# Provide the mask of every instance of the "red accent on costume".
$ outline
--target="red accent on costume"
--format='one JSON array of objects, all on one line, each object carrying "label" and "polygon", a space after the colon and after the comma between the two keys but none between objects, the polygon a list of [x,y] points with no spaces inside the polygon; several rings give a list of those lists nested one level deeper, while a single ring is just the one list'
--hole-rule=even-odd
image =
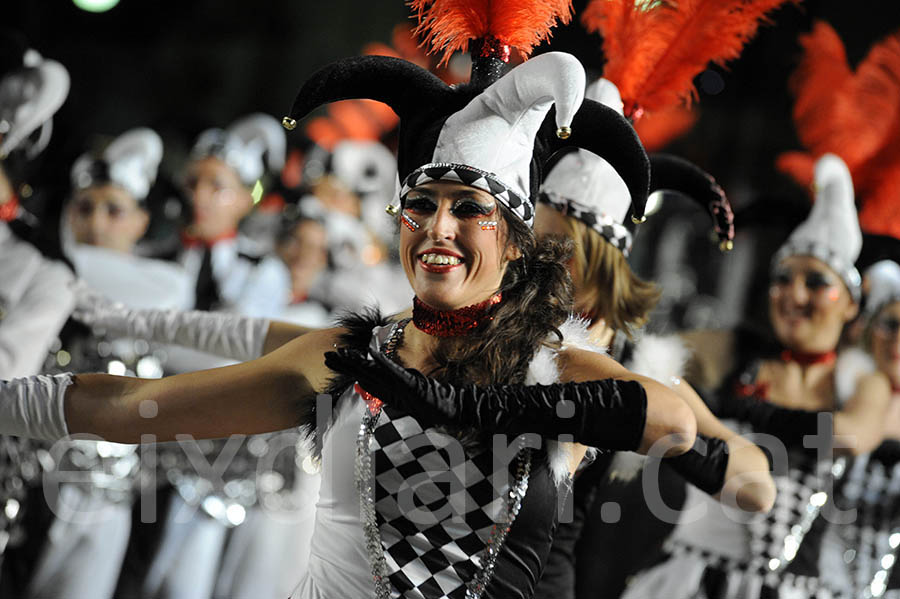
[{"label": "red accent on costume", "polygon": [[183,246],[186,248],[210,248],[222,241],[237,238],[237,231],[233,230],[222,234],[212,239],[208,240],[192,235],[183,231],[181,237]]},{"label": "red accent on costume", "polygon": [[440,337],[451,337],[464,335],[473,330],[487,320],[493,318],[489,314],[490,309],[501,301],[502,295],[497,293],[481,303],[449,311],[439,310],[424,303],[415,296],[413,300],[413,322],[417,328],[430,335]]},{"label": "red accent on costume", "polygon": [[767,401],[770,389],[770,384],[765,382],[761,383],[753,383],[747,384],[737,383],[735,386],[735,391],[738,396],[744,398],[754,398]]},{"label": "red accent on costume", "polygon": [[786,349],[781,352],[780,357],[783,362],[794,362],[803,366],[807,366],[815,364],[832,364],[836,359],[837,355],[836,351],[832,351],[817,353],[811,353],[795,351]]},{"label": "red accent on costume", "polygon": [[17,217],[19,209],[19,203],[17,195],[12,195],[9,201],[0,204],[0,222],[10,222]]},{"label": "red accent on costume", "polygon": [[370,413],[374,415],[379,413],[382,407],[383,403],[381,400],[367,392],[357,383],[354,386],[355,391],[362,397]]}]

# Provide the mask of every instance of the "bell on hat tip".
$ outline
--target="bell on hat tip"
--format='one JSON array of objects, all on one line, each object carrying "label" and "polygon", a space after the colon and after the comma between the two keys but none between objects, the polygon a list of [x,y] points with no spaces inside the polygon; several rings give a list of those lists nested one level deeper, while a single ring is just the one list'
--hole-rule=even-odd
[{"label": "bell on hat tip", "polygon": [[556,134],[558,138],[563,139],[568,139],[571,135],[572,131],[570,127],[566,126],[562,126],[557,129]]},{"label": "bell on hat tip", "polygon": [[724,240],[720,242],[719,247],[720,251],[725,252],[733,250],[734,244],[732,240]]},{"label": "bell on hat tip", "polygon": [[282,120],[282,126],[287,130],[291,131],[295,129],[297,124],[296,120],[288,116],[284,116]]},{"label": "bell on hat tip", "polygon": [[634,224],[640,224],[644,223],[647,219],[647,217],[646,216],[636,217],[632,215],[631,219]]},{"label": "bell on hat tip", "polygon": [[391,203],[391,204],[386,205],[385,210],[386,213],[392,216],[396,216],[399,212],[399,206],[395,204]]}]

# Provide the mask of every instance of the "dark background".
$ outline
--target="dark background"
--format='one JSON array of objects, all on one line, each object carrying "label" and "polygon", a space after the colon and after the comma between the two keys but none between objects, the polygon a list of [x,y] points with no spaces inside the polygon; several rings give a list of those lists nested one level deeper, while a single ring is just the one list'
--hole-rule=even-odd
[{"label": "dark background", "polygon": [[[392,27],[407,18],[408,10],[400,0],[365,0],[226,2],[210,0],[123,0],[107,13],[87,13],[66,0],[31,0],[4,3],[4,24],[23,31],[37,50],[65,64],[72,76],[71,95],[55,121],[56,128],[44,169],[48,177],[66,170],[74,157],[97,142],[96,136],[111,136],[137,125],[153,126],[165,139],[171,167],[197,133],[208,126],[224,126],[240,115],[259,110],[279,116],[287,110],[300,83],[316,68],[335,59],[355,54],[369,41],[389,42]],[[675,148],[721,179],[738,205],[762,190],[779,193],[790,187],[770,167],[777,152],[798,147],[790,120],[790,101],[785,82],[798,57],[797,33],[808,31],[814,18],[825,19],[833,25],[844,40],[852,63],[860,60],[874,41],[900,27],[900,7],[895,0],[810,0],[780,9],[728,71],[715,68],[722,80],[708,74],[699,80],[701,121]],[[603,62],[599,36],[586,34],[576,18],[571,25],[557,30],[547,48],[573,52],[599,74]],[[587,0],[574,2],[578,12]]]},{"label": "dark background", "polygon": [[[167,149],[161,173],[175,178],[193,139],[203,128],[226,125],[241,115],[260,110],[279,117],[288,110],[302,81],[317,68],[340,57],[356,54],[371,41],[390,42],[392,28],[408,18],[408,8],[399,0],[365,0],[226,2],[210,0],[123,0],[110,11],[99,14],[84,12],[67,0],[30,0],[4,3],[4,25],[22,30],[40,52],[63,63],[71,72],[72,86],[69,98],[55,120],[54,137],[40,167],[39,180],[58,191],[49,197],[63,198],[71,162],[82,152],[133,126],[151,126],[162,135]],[[709,171],[722,183],[738,213],[738,235],[755,227],[765,239],[759,247],[759,285],[764,285],[767,257],[809,207],[806,192],[773,168],[774,158],[782,151],[799,148],[791,120],[791,101],[786,82],[799,57],[798,34],[809,31],[815,18],[831,22],[844,41],[852,64],[861,60],[875,41],[900,28],[900,7],[896,0],[808,0],[780,8],[738,59],[724,69],[715,66],[697,78],[700,119],[690,132],[669,148]],[[601,38],[586,33],[576,16],[571,25],[556,29],[552,40],[535,52],[551,49],[573,52],[595,76],[602,72]],[[724,266],[716,252],[701,252],[692,258],[711,275]],[[636,250],[632,263],[638,272],[653,277],[653,255]],[[715,276],[700,276],[698,292],[714,295]],[[651,219],[638,236],[652,239],[661,232]],[[577,14],[588,0],[575,0]]]}]

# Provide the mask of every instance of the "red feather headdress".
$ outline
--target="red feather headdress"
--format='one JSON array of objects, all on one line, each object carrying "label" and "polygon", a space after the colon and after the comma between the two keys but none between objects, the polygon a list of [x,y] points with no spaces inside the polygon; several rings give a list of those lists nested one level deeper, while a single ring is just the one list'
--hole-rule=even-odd
[{"label": "red feather headdress", "polygon": [[581,18],[587,30],[602,33],[604,53],[608,61],[604,69],[604,77],[617,85],[625,105],[626,114],[635,120],[645,112],[654,112],[679,104],[689,104],[696,95],[692,80],[711,62],[721,65],[738,57],[744,46],[755,34],[759,25],[771,11],[793,0],[677,0],[592,0]]},{"label": "red feather headdress", "polygon": [[798,136],[809,152],[788,152],[778,156],[777,167],[805,185],[812,181],[812,165],[816,158],[827,152],[839,154],[850,169],[861,205],[860,224],[866,232],[900,237],[900,31],[874,45],[854,72],[849,66],[843,44],[834,29],[824,22],[817,22],[810,34],[800,37],[804,55],[791,79],[791,87],[795,97],[793,114]]},{"label": "red feather headdress", "polygon": [[433,51],[443,51],[442,64],[446,63],[455,51],[468,51],[470,43],[475,40],[486,40],[489,50],[508,54],[510,47],[515,47],[524,59],[534,47],[549,37],[551,28],[559,21],[565,24],[570,21],[572,14],[571,0],[412,0],[410,4],[419,24],[416,31]]}]

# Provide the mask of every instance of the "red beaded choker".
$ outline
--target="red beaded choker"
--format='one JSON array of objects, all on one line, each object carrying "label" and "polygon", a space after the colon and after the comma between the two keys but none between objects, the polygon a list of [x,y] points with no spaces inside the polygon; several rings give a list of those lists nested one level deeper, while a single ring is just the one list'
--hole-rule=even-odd
[{"label": "red beaded choker", "polygon": [[834,362],[837,355],[835,351],[831,351],[819,353],[813,353],[799,352],[788,349],[784,349],[780,356],[783,362],[795,362],[803,366],[807,366],[815,364],[829,364]]},{"label": "red beaded choker", "polygon": [[501,301],[501,294],[497,293],[481,303],[449,311],[439,310],[424,303],[415,296],[413,300],[413,322],[417,328],[430,335],[440,337],[450,337],[464,335],[476,328],[486,319],[492,319],[487,314],[492,307]]}]

